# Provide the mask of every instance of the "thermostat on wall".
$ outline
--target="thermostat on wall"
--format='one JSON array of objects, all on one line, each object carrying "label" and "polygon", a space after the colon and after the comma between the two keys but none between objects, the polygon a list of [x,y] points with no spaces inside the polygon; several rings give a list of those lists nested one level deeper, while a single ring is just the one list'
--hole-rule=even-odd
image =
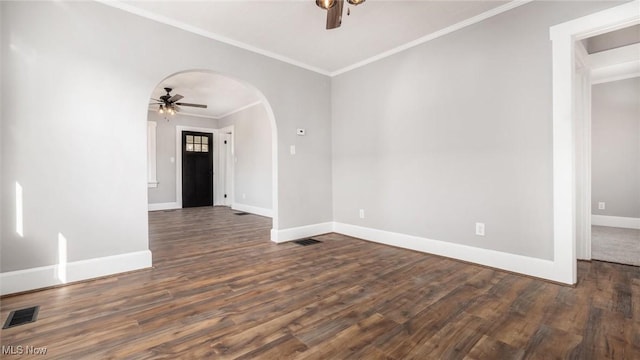
[{"label": "thermostat on wall", "polygon": [[304,136],[305,134],[305,129],[299,128],[298,128],[296,133],[298,134],[296,135]]}]

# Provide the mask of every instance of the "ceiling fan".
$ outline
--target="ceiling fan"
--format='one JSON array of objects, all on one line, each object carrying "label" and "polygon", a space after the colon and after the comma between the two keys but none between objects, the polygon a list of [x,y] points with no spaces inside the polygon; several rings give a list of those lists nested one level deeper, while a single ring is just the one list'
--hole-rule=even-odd
[{"label": "ceiling fan", "polygon": [[[316,0],[316,5],[321,8],[327,11],[327,16],[326,29],[328,30],[340,27],[341,25],[344,4],[344,0]],[[367,0],[346,0],[351,5],[356,6],[365,2]],[[350,15],[350,9],[347,9],[347,15]]]},{"label": "ceiling fan", "polygon": [[159,105],[158,112],[162,114],[166,112],[171,115],[172,115],[181,110],[179,106],[184,106],[202,108],[207,108],[207,105],[179,102],[177,102],[185,97],[179,94],[171,95],[170,93],[173,89],[167,87],[163,89],[166,91],[166,95],[160,96],[160,99],[150,99],[156,102],[149,105]]}]

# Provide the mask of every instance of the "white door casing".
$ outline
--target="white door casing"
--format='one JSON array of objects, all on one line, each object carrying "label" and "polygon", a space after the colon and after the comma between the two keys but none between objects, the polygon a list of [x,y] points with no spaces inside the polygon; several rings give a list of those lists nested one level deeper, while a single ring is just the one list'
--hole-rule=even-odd
[{"label": "white door casing", "polygon": [[[554,259],[549,279],[573,285],[577,282],[576,206],[577,208],[576,164],[581,161],[577,159],[576,128],[582,125],[577,122],[575,111],[576,88],[575,79],[576,52],[575,45],[576,41],[640,23],[640,1],[636,0],[551,27],[550,32],[552,43],[553,95],[553,175]],[[580,213],[585,214],[584,208]]]}]

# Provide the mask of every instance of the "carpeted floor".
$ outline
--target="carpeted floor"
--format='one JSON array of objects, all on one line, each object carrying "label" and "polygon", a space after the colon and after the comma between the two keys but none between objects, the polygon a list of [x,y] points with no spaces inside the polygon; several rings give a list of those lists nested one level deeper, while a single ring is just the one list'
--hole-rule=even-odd
[{"label": "carpeted floor", "polygon": [[592,226],[592,259],[631,265],[640,266],[640,230],[600,226]]}]

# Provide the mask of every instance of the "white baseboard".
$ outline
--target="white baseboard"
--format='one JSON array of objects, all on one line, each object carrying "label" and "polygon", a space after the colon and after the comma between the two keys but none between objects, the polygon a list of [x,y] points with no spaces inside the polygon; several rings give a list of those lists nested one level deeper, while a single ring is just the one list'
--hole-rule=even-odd
[{"label": "white baseboard", "polygon": [[273,217],[273,213],[272,209],[262,208],[244,204],[236,203],[235,203],[230,207],[234,210],[245,212],[258,215],[272,218]]},{"label": "white baseboard", "polygon": [[64,284],[106,276],[125,272],[152,267],[152,255],[150,250],[142,251],[104,257],[78,261],[68,263],[63,267],[57,265],[53,265],[22,270],[0,273],[0,295],[4,295]]},{"label": "white baseboard", "polygon": [[278,243],[280,243],[300,239],[309,237],[333,232],[333,222],[328,222],[324,223],[315,224],[293,228],[283,229],[279,230],[271,229],[271,241]]},{"label": "white baseboard", "polygon": [[180,209],[181,207],[179,203],[175,202],[170,202],[168,203],[152,203],[148,204],[148,211],[171,210],[174,209]]},{"label": "white baseboard", "polygon": [[541,259],[459,244],[380,230],[341,223],[334,223],[334,232],[370,241],[432,254],[474,263],[549,280],[565,283],[564,279],[560,278],[554,270],[554,261]]},{"label": "white baseboard", "polygon": [[640,229],[640,218],[620,217],[614,216],[596,215],[592,215],[592,225],[603,226],[624,228],[633,229]]},{"label": "white baseboard", "polygon": [[271,230],[271,241],[278,243],[309,237],[332,232],[374,242],[446,257],[522,274],[535,277],[563,283],[568,282],[558,274],[556,265],[554,261],[503,252],[414,236],[335,222],[327,222],[318,224],[280,230]]}]

